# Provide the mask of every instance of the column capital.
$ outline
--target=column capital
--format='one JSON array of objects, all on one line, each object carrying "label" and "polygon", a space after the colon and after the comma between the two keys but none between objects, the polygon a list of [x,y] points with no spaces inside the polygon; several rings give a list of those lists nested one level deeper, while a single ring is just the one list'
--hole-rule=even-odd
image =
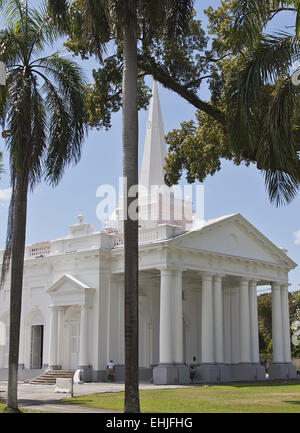
[{"label": "column capital", "polygon": [[205,271],[203,272],[199,272],[199,273],[203,280],[204,279],[212,279],[215,274],[216,273]]},{"label": "column capital", "polygon": [[242,285],[246,284],[245,285],[247,284],[248,286],[250,279],[251,278],[244,277],[240,277],[240,284]]},{"label": "column capital", "polygon": [[221,279],[227,276],[225,275],[227,274],[221,273],[214,273],[213,275],[214,279],[220,278]]},{"label": "column capital", "polygon": [[281,286],[281,291],[285,291],[288,292],[289,285],[290,287],[291,285],[291,284],[287,282],[288,283],[281,284],[280,288]]},{"label": "column capital", "polygon": [[177,272],[181,272],[181,273],[187,270],[188,269],[178,267],[174,265],[165,265],[161,266],[154,268],[158,270],[162,273],[162,272],[166,273],[171,272],[169,273]]},{"label": "column capital", "polygon": [[271,285],[272,291],[275,290],[280,290],[281,288],[280,282],[276,281],[271,281]]},{"label": "column capital", "polygon": [[249,278],[249,284],[252,285],[257,285],[257,284],[259,280],[255,278],[251,278],[250,280]]},{"label": "column capital", "polygon": [[63,307],[61,307],[54,305],[49,305],[48,307],[51,311],[55,311],[57,312]]}]

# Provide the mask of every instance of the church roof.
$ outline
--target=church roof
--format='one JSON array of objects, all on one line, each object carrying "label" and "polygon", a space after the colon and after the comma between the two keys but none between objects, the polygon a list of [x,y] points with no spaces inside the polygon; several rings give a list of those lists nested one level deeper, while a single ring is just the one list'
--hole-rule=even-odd
[{"label": "church roof", "polygon": [[[289,257],[288,257],[285,251],[277,246],[267,238],[246,219],[239,213],[234,213],[236,214],[227,215],[214,219],[206,221],[202,227],[190,230],[172,239],[167,241],[174,244],[180,243],[185,240],[194,238],[197,233],[202,234],[209,233],[211,229],[214,229],[223,224],[226,224],[230,222],[237,223],[243,228],[243,231],[248,233],[254,238],[262,245],[272,253],[288,265],[291,269],[296,267],[298,265]],[[225,239],[220,239],[216,242],[222,245],[225,250],[226,248]]]}]

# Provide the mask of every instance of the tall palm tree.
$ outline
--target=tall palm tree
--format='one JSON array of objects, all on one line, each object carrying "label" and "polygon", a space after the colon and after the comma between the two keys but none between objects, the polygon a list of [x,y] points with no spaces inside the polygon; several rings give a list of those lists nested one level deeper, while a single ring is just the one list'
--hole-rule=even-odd
[{"label": "tall palm tree", "polygon": [[[239,146],[241,142],[250,149],[255,149],[257,165],[265,173],[265,182],[271,201],[277,205],[288,204],[296,195],[300,185],[300,163],[299,159],[300,141],[300,123],[299,88],[292,80],[292,67],[294,62],[299,59],[300,51],[300,44],[298,35],[300,31],[300,1],[243,0],[236,3],[235,12],[235,30],[242,38],[247,39],[249,47],[244,56],[244,61],[237,80],[234,84],[233,98],[237,109],[233,117],[231,128],[234,146]],[[284,11],[295,12],[295,33],[284,32],[271,35],[263,33],[268,30],[268,25],[275,15]],[[253,109],[261,97],[266,88],[269,88],[269,101],[264,113],[264,126],[258,138],[254,136],[255,126],[255,120],[252,115]]]},{"label": "tall palm tree", "polygon": [[7,410],[18,411],[17,392],[19,341],[21,308],[28,191],[44,178],[52,185],[57,185],[68,163],[79,161],[85,129],[83,122],[84,108],[83,88],[85,84],[81,71],[75,63],[60,56],[57,52],[48,56],[43,56],[44,47],[53,43],[56,37],[44,3],[39,10],[29,8],[27,1],[17,0],[2,0],[0,4],[6,18],[6,28],[0,32],[0,53],[7,68],[6,87],[0,89],[0,112],[2,123],[9,133],[6,144],[9,154],[9,162],[11,174],[12,197],[10,203],[6,249],[2,266],[2,285],[11,264],[9,358]]},{"label": "tall palm tree", "polygon": [[96,53],[101,60],[107,43],[112,37],[117,43],[123,41],[123,77],[122,100],[123,114],[122,121],[123,157],[123,176],[126,182],[123,189],[126,200],[124,204],[125,217],[124,224],[124,274],[125,296],[125,401],[124,412],[140,412],[138,388],[139,384],[138,373],[138,220],[129,217],[129,210],[136,197],[130,197],[128,192],[138,184],[138,121],[137,98],[137,52],[139,32],[141,28],[149,30],[149,38],[152,31],[159,29],[173,37],[185,27],[192,16],[194,0],[127,0],[80,0],[76,3],[65,0],[48,0],[49,7],[58,24],[70,35],[81,32],[82,44],[91,52]]}]

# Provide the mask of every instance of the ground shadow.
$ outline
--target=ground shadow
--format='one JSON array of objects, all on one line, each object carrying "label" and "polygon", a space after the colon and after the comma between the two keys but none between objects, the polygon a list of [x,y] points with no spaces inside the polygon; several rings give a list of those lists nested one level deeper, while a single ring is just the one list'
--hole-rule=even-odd
[{"label": "ground shadow", "polygon": [[21,399],[17,401],[19,402],[18,403],[24,407],[29,406],[52,405],[64,405],[68,404],[66,403],[61,400],[39,400],[25,399]]}]

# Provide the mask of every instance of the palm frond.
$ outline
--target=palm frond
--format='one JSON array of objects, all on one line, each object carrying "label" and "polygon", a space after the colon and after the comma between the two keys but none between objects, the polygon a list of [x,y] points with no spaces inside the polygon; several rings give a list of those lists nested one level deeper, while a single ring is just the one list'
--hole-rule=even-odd
[{"label": "palm frond", "polygon": [[1,285],[4,281],[10,264],[12,234],[14,223],[15,187],[17,179],[19,186],[22,179],[32,188],[45,177],[53,185],[59,181],[66,167],[72,162],[77,163],[80,157],[83,138],[86,131],[84,124],[84,92],[85,80],[82,72],[75,62],[68,60],[56,53],[51,56],[36,58],[38,54],[42,54],[46,44],[53,42],[58,33],[56,29],[51,29],[51,20],[46,19],[45,10],[47,4],[43,3],[41,11],[29,9],[27,2],[15,1],[0,2],[6,5],[6,11],[9,24],[4,31],[0,32],[0,54],[7,65],[7,84],[5,88],[0,88],[0,119],[9,133],[6,143],[9,153],[9,162],[11,175],[12,195],[10,206],[6,246],[2,268]]},{"label": "palm frond", "polygon": [[234,3],[233,8],[233,12],[235,19],[235,32],[248,38],[248,41],[255,41],[265,29],[269,22],[278,13],[284,10],[294,11],[296,15],[296,34],[299,35],[300,9],[298,0],[239,0]]},{"label": "palm frond", "polygon": [[299,190],[300,182],[300,178],[296,179],[280,170],[264,170],[265,183],[266,187],[271,203],[275,204],[277,207],[289,204],[296,196]]},{"label": "palm frond", "polygon": [[298,38],[285,34],[277,36],[267,36],[258,41],[255,46],[247,55],[243,68],[240,72],[236,82],[232,84],[234,89],[233,100],[238,103],[232,127],[232,134],[233,144],[236,148],[240,146],[240,140],[239,133],[243,135],[244,143],[253,149],[255,145],[253,138],[253,123],[251,113],[251,109],[260,98],[260,94],[263,87],[267,84],[273,85],[280,76],[284,77],[288,76],[293,60],[299,51],[300,45]]}]

